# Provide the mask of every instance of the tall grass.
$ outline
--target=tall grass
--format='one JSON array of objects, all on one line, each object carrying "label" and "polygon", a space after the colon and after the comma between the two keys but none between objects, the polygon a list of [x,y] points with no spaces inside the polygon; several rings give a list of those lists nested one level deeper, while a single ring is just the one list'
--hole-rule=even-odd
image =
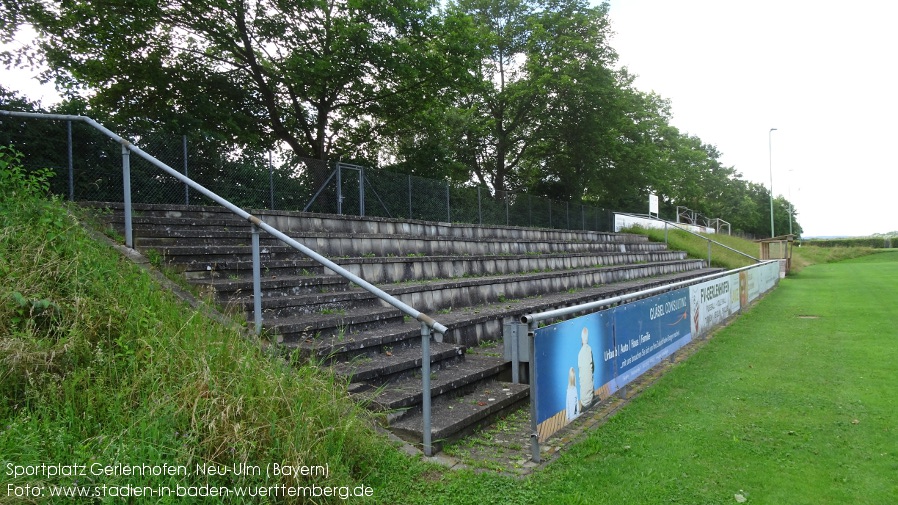
[{"label": "tall grass", "polygon": [[[756,243],[737,237],[715,234],[707,237],[730,248],[728,249],[712,242],[711,246],[711,266],[720,267],[731,269],[750,265],[756,263],[752,258],[757,258],[759,254],[759,248]],[[657,242],[667,242],[670,249],[684,251],[691,257],[708,260],[709,239],[675,228],[663,229],[637,227],[624,230],[624,231],[648,236],[650,240]],[[734,252],[731,248],[740,252]]]},{"label": "tall grass", "polygon": [[[371,417],[347,397],[345,384],[329,371],[311,364],[292,366],[234,328],[223,327],[193,311],[155,283],[150,275],[86,235],[76,211],[57,201],[42,199],[46,180],[17,170],[17,156],[0,148],[0,325],[0,469],[0,503],[21,503],[21,498],[7,494],[7,485],[168,486],[344,486],[375,485],[383,478],[382,469],[406,464],[372,429]],[[92,464],[113,465],[185,466],[190,474],[174,476],[10,476],[6,465]],[[269,476],[263,472],[270,463],[328,466],[329,476]],[[202,476],[194,472],[197,464],[213,464],[232,469],[243,464],[262,468],[262,476]],[[303,498],[270,499],[276,503],[339,502],[340,498]]]},{"label": "tall grass", "polygon": [[804,242],[799,246],[793,247],[793,271],[797,272],[808,266],[815,264],[831,263],[884,252],[888,250],[877,248],[863,246],[831,247],[823,247],[812,245],[808,245],[808,242]]}]

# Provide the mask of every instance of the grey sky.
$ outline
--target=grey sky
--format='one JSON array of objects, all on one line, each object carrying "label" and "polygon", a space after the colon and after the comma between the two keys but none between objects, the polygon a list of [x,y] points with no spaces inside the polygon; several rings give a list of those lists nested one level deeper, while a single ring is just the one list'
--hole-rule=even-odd
[{"label": "grey sky", "polygon": [[795,204],[806,235],[863,235],[898,230],[898,220],[892,207],[898,193],[894,142],[898,106],[893,95],[898,88],[895,53],[898,48],[898,3],[869,0],[847,2],[795,0],[722,1],[718,0],[614,0],[609,11],[615,36],[611,43],[630,72],[639,75],[635,86],[672,100],[673,125],[720,149],[724,165],[733,166],[747,179],[770,187],[769,131],[772,127],[772,159],[774,194],[789,196]]}]

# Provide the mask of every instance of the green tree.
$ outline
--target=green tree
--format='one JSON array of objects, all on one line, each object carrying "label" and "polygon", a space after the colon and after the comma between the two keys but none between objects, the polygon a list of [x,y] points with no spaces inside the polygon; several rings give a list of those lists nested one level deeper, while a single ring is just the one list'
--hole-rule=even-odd
[{"label": "green tree", "polygon": [[406,96],[409,103],[441,82],[446,55],[431,43],[434,3],[430,0],[301,0],[196,0],[73,2],[36,0],[20,11],[40,34],[36,50],[44,56],[56,80],[72,94],[87,90],[92,107],[114,114],[119,123],[139,130],[135,122],[172,123],[205,129],[238,144],[268,147],[279,141],[287,144],[297,155],[320,159],[331,157],[342,139],[352,135],[362,117],[378,113],[380,102],[398,95]]},{"label": "green tree", "polygon": [[606,4],[595,8],[576,0],[553,0],[546,3],[544,10],[532,18],[526,68],[541,96],[537,122],[532,132],[532,148],[522,164],[527,170],[527,184],[539,194],[561,200],[602,199],[602,178],[612,170],[614,149],[624,116],[624,95],[628,92],[625,72],[614,70],[617,55],[607,43],[610,35]]}]

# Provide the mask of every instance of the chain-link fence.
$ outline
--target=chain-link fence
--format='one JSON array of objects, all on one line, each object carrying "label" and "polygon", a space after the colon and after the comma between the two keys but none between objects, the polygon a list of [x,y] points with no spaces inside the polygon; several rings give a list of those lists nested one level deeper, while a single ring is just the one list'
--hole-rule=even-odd
[{"label": "chain-link fence", "polygon": [[[260,153],[230,148],[202,135],[177,136],[169,134],[151,134],[134,138],[134,143],[166,165],[181,172],[213,192],[243,208],[310,212],[494,225],[610,231],[613,226],[611,213],[605,209],[572,202],[558,202],[521,193],[491,191],[485,186],[461,186],[442,181],[359,166],[297,157],[289,153]],[[89,125],[81,122],[55,121],[4,116],[0,120],[0,143],[12,146],[23,153],[26,168],[51,168],[56,175],[51,182],[51,191],[66,198],[82,201],[122,202],[122,147]],[[129,156],[133,203],[205,205],[211,202],[139,156]]]}]

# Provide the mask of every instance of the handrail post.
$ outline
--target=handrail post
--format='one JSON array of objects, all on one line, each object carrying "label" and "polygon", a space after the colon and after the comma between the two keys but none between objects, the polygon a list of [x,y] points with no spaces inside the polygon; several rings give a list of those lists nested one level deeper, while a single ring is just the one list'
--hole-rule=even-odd
[{"label": "handrail post", "polygon": [[667,246],[668,242],[668,224],[666,220],[665,222],[665,243]]},{"label": "handrail post", "polygon": [[512,381],[513,384],[520,384],[520,367],[519,332],[520,324],[516,323],[509,326],[510,340],[509,344],[511,349]]},{"label": "handrail post", "polygon": [[711,239],[708,239],[708,267],[711,267],[712,247],[712,243]]},{"label": "handrail post", "polygon": [[536,375],[536,371],[535,334],[538,322],[533,321],[528,324],[528,341],[530,358],[528,367],[529,383],[530,407],[531,435],[531,458],[534,463],[539,463],[541,459],[540,454],[538,427],[537,421],[536,384],[537,379]]},{"label": "handrail post", "polygon": [[422,441],[424,454],[427,456],[433,456],[432,444],[431,419],[431,395],[430,372],[431,368],[430,357],[430,340],[431,332],[427,324],[421,323],[422,353],[422,412],[423,422],[422,431],[423,439]]},{"label": "handrail post", "polygon": [[254,224],[251,225],[252,237],[252,253],[253,289],[253,298],[254,312],[255,334],[261,333],[262,323],[261,286],[261,269],[260,246],[260,235],[259,228]]},{"label": "handrail post", "polygon": [[126,145],[122,145],[123,184],[124,215],[125,225],[125,246],[129,248],[134,248],[132,218],[132,213],[130,167],[130,151]]},{"label": "handrail post", "polygon": [[[182,135],[182,141],[183,163],[183,172],[186,178],[188,175],[188,141],[186,133],[185,135]],[[185,205],[189,205],[189,185],[185,183],[184,186],[184,191]]]}]

